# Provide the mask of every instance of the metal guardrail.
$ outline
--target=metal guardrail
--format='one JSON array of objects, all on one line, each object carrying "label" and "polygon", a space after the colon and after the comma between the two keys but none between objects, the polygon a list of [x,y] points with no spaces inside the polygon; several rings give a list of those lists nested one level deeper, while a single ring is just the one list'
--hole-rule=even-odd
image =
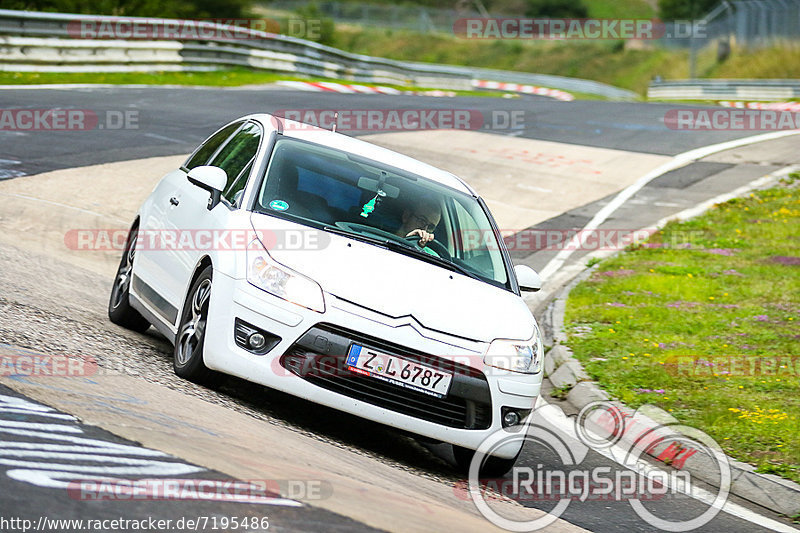
[{"label": "metal guardrail", "polygon": [[200,66],[242,66],[315,76],[339,78],[364,82],[394,83],[404,85],[436,86],[449,89],[470,89],[472,78],[468,71],[455,67],[408,63],[350,53],[301,39],[244,28],[213,24],[208,26],[221,34],[226,30],[236,30],[237,39],[214,38],[169,40],[74,39],[74,27],[81,22],[136,22],[156,33],[163,34],[175,20],[134,17],[115,17],[0,10],[0,42],[5,45],[0,50],[1,69],[14,71],[17,65],[28,71],[34,65],[51,66],[49,70],[72,71],[79,65],[94,65],[99,72],[104,66],[135,66],[140,70],[156,70],[165,62],[174,66],[185,64],[187,70]]},{"label": "metal guardrail", "polygon": [[[614,99],[630,99],[639,97],[636,93],[597,82],[565,77],[414,62],[406,62],[355,54],[294,37],[236,27],[237,39],[124,40],[118,39],[74,39],[74,25],[84,21],[138,22],[157,31],[174,24],[175,20],[134,17],[115,17],[5,10],[0,9],[0,71],[54,71],[59,72],[177,70],[211,70],[222,67],[238,66],[312,76],[366,82],[421,86],[445,89],[471,89],[473,80],[479,79],[542,86],[599,95]],[[234,28],[218,24],[209,25],[221,31]]]},{"label": "metal guardrail", "polygon": [[790,100],[800,98],[800,80],[761,79],[745,80],[747,79],[721,80],[680,80],[651,82],[647,94],[648,99],[679,100],[742,100],[771,101]]}]

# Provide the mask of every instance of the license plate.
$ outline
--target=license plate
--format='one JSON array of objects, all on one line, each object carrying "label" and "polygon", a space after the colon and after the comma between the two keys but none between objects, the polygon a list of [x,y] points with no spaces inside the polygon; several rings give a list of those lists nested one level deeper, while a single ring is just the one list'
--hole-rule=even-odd
[{"label": "license plate", "polygon": [[453,375],[431,367],[402,359],[391,355],[382,353],[353,343],[350,347],[346,363],[349,370],[359,374],[382,380],[404,388],[415,390],[439,398],[445,397],[449,390]]}]

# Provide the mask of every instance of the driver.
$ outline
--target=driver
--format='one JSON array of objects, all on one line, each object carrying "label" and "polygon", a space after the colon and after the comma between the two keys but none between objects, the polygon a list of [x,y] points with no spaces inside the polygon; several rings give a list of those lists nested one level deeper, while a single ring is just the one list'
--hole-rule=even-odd
[{"label": "driver", "polygon": [[400,227],[395,231],[395,235],[406,238],[414,236],[419,236],[419,246],[424,247],[430,242],[434,240],[434,232],[441,218],[441,213],[439,205],[435,200],[429,198],[425,198],[415,204],[407,207],[403,210]]}]

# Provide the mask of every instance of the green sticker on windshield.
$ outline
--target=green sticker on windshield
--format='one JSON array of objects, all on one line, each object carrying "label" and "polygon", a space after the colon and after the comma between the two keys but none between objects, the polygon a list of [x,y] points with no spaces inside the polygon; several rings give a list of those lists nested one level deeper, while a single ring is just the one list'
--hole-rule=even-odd
[{"label": "green sticker on windshield", "polygon": [[289,204],[286,202],[282,200],[274,200],[269,203],[269,207],[274,210],[283,211],[287,210],[289,208]]}]

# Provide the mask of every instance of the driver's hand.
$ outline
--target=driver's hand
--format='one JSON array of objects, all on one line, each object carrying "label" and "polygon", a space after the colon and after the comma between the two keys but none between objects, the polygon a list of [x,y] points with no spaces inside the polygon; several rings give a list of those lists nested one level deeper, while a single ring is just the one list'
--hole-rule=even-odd
[{"label": "driver's hand", "polygon": [[430,242],[434,240],[434,234],[425,231],[421,229],[417,229],[407,233],[406,238],[414,236],[419,236],[419,246],[424,247]]}]

